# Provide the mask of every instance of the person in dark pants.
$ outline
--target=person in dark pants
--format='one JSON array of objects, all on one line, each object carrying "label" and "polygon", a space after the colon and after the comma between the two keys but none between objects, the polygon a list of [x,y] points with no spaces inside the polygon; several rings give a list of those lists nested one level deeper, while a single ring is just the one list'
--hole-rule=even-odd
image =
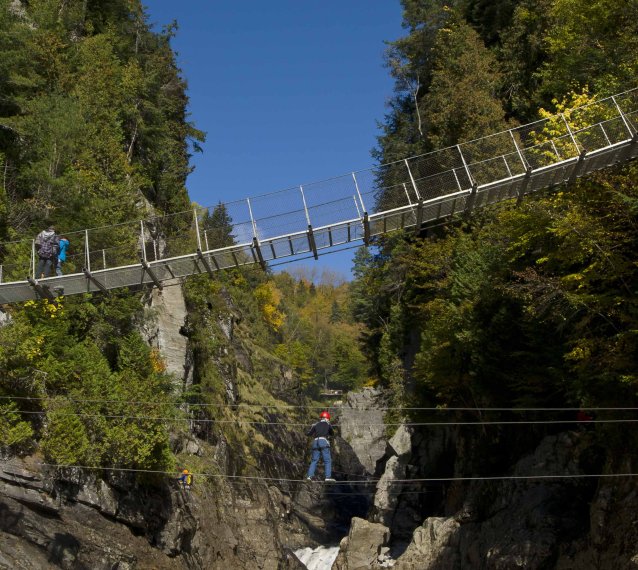
[{"label": "person in dark pants", "polygon": [[325,482],[336,482],[331,476],[331,461],[330,444],[327,438],[335,433],[330,423],[330,415],[327,411],[323,411],[320,415],[320,421],[311,426],[306,435],[313,437],[311,449],[312,452],[311,461],[307,474],[306,479],[312,481],[314,476],[319,459],[322,458],[324,463]]},{"label": "person in dark pants", "polygon": [[42,277],[48,277],[57,264],[57,259],[59,244],[59,239],[53,226],[49,226],[49,228],[39,233],[35,241],[35,245],[38,257],[39,258],[34,278],[38,279]]},{"label": "person in dark pants", "polygon": [[185,491],[189,491],[192,484],[192,475],[189,471],[188,469],[184,469],[181,476],[178,479],[182,484]]},{"label": "person in dark pants", "polygon": [[66,260],[67,251],[70,244],[69,240],[65,237],[61,236],[59,240],[59,249],[57,258],[56,271],[56,276],[63,276],[62,265]]}]

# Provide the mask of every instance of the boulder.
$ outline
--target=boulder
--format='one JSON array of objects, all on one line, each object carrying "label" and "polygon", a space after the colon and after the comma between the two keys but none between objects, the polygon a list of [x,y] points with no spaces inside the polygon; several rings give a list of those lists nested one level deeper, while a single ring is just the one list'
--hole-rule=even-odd
[{"label": "boulder", "polygon": [[355,517],[352,521],[348,536],[341,541],[339,553],[333,565],[333,570],[366,570],[380,567],[379,556],[385,554],[385,547],[389,539],[390,533],[387,527],[378,523],[374,523]]}]

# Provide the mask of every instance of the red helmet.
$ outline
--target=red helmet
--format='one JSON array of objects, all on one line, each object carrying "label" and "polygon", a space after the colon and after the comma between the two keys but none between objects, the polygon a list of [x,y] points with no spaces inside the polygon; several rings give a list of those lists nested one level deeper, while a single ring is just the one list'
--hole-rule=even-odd
[{"label": "red helmet", "polygon": [[325,419],[330,420],[330,416],[329,412],[325,411],[322,411],[320,415],[321,420],[322,419]]}]

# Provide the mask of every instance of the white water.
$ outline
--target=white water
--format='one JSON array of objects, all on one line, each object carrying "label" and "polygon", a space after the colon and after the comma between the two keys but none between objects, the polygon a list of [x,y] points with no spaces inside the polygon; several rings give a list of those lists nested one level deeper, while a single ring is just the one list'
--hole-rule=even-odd
[{"label": "white water", "polygon": [[320,546],[314,549],[307,547],[294,552],[298,559],[305,565],[308,570],[330,570],[339,552],[339,546],[334,546],[328,547]]}]

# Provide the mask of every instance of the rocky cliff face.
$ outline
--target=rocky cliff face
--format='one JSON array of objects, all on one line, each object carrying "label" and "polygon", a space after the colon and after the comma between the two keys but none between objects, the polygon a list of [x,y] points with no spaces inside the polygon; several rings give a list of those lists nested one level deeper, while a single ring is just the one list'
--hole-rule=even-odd
[{"label": "rocky cliff face", "polygon": [[[474,568],[496,570],[516,568],[570,570],[602,568],[638,568],[637,495],[632,481],[579,477],[605,468],[593,432],[573,430],[550,435],[520,447],[499,470],[522,478],[501,481],[407,482],[412,479],[433,479],[485,473],[478,464],[485,444],[465,431],[439,427],[430,429],[400,426],[388,441],[383,423],[384,394],[370,389],[349,396],[334,416],[341,430],[334,444],[334,468],[339,483],[329,486],[300,482],[307,466],[307,442],[301,429],[259,423],[249,438],[229,440],[222,431],[182,435],[173,442],[174,450],[184,456],[196,456],[206,471],[220,475],[237,473],[240,467],[253,460],[256,474],[279,481],[239,480],[222,477],[199,478],[191,492],[184,492],[172,475],[141,481],[133,473],[106,471],[99,473],[70,469],[51,471],[36,457],[4,457],[0,462],[0,567],[47,568],[302,568],[292,552],[303,547],[334,544],[344,537],[333,569],[384,568],[431,570]],[[217,350],[206,364],[217,368],[225,401],[233,404],[257,393],[267,397],[266,387],[285,395],[296,379],[251,342],[240,326],[241,316],[231,300],[225,297],[226,310],[210,313],[210,334],[217,335]],[[183,387],[192,381],[197,360],[190,351],[187,311],[179,287],[171,287],[149,299],[154,318],[144,332],[150,344],[162,352],[168,368]],[[267,413],[265,420],[296,423],[313,419]],[[529,479],[535,475],[567,474],[580,476],[572,479]],[[632,472],[631,464],[612,470]]]},{"label": "rocky cliff face", "polygon": [[[348,538],[343,541],[334,570],[393,567],[398,570],[461,570],[466,568],[491,570],[532,569],[583,570],[609,568],[638,568],[636,533],[638,495],[630,478],[619,481],[587,477],[588,471],[600,472],[600,455],[591,432],[568,431],[545,437],[532,452],[522,457],[511,466],[510,474],[518,479],[483,481],[459,481],[447,484],[440,494],[441,483],[422,483],[420,491],[395,484],[394,489],[403,489],[395,499],[388,498],[388,491],[396,480],[411,472],[423,472],[422,457],[414,444],[424,440],[412,434],[410,446],[406,440],[406,429],[396,435],[398,442],[391,441],[386,459],[386,470],[380,481],[371,519],[379,522],[359,520],[351,528]],[[402,544],[406,530],[419,512],[438,511],[439,516],[425,516],[414,526],[407,545]],[[444,449],[446,440],[451,442],[449,433],[440,436],[440,441],[431,443],[425,454],[431,458]],[[419,492],[425,501],[407,500],[410,492]],[[574,478],[546,478],[570,473]],[[430,492],[434,500],[428,504]]]},{"label": "rocky cliff face", "polygon": [[[236,431],[231,440],[221,428],[196,431],[173,437],[172,448],[183,459],[193,458],[210,477],[199,476],[189,493],[180,487],[174,475],[142,476],[125,471],[107,470],[96,472],[78,469],[52,470],[37,456],[0,458],[0,567],[43,568],[155,568],[258,569],[303,568],[291,552],[304,547],[337,542],[347,531],[352,513],[366,516],[370,504],[365,495],[347,496],[353,489],[347,482],[330,490],[327,486],[295,481],[302,478],[307,466],[307,441],[301,429],[277,425],[268,425],[268,421],[297,422],[301,420],[269,411],[249,435]],[[246,398],[268,398],[268,402],[277,403],[266,389],[288,395],[296,380],[289,370],[282,369],[262,348],[255,346],[241,324],[241,313],[223,291],[219,306],[210,311],[208,319],[217,350],[203,365],[216,367],[223,399],[231,405]],[[177,388],[186,386],[195,379],[197,362],[189,342],[189,321],[180,286],[171,286],[151,293],[146,302],[152,316],[142,331],[150,345],[161,351],[168,370],[175,376]],[[345,439],[335,446],[335,463],[340,479],[361,478],[363,474],[372,475],[385,449],[382,426],[353,436],[358,427],[357,408],[366,407],[380,395],[371,391],[349,399],[343,418]],[[256,477],[282,478],[278,481],[224,478],[241,472],[248,463]]]},{"label": "rocky cliff face", "polygon": [[339,428],[340,437],[337,441],[337,454],[342,466],[352,478],[372,476],[376,474],[378,469],[378,462],[384,457],[387,442],[382,409],[386,403],[381,391],[369,387],[359,392],[349,394],[343,404],[338,407],[336,418]]},{"label": "rocky cliff face", "polygon": [[165,363],[167,372],[173,374],[179,384],[191,385],[192,379],[192,358],[188,346],[187,338],[183,333],[187,317],[187,311],[184,296],[179,280],[165,282],[163,290],[154,289],[150,290],[146,298],[147,318],[141,332],[149,344],[160,352]]},{"label": "rocky cliff face", "polygon": [[131,568],[254,568],[275,569],[296,566],[291,551],[312,542],[312,523],[316,523],[317,539],[327,538],[327,532],[315,502],[306,510],[273,485],[246,484],[241,491],[222,479],[218,481],[213,492],[208,486],[186,492],[174,481],[163,478],[154,484],[140,485],[129,473],[110,473],[102,479],[73,468],[52,474],[34,458],[13,459],[0,463],[0,568],[90,568],[94,569]]}]

